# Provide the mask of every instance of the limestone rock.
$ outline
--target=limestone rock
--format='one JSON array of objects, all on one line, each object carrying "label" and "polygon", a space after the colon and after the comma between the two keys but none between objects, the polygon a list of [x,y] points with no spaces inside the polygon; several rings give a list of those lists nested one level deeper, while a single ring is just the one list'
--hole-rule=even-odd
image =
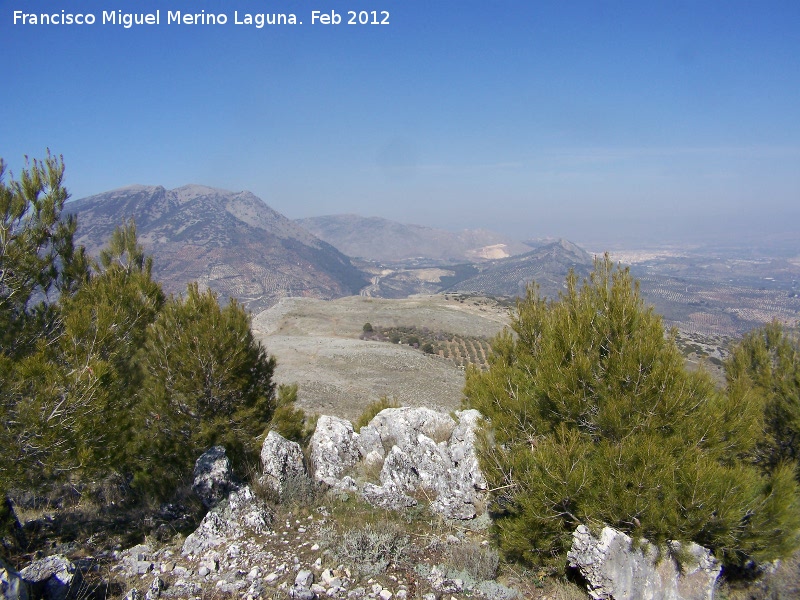
[{"label": "limestone rock", "polygon": [[81,577],[80,573],[72,562],[62,555],[54,555],[35,561],[20,571],[20,575],[29,585],[34,596],[43,598],[47,600],[65,600],[76,595],[80,587]]},{"label": "limestone rock", "polygon": [[319,417],[315,431],[310,441],[311,455],[311,461],[314,469],[313,478],[333,487],[341,487],[340,479],[346,470],[354,466],[359,460],[361,456],[357,443],[358,437],[349,421],[331,416],[324,415]]},{"label": "limestone rock", "polygon": [[232,469],[224,447],[216,445],[207,451],[196,461],[194,469],[194,482],[192,488],[207,508],[212,508],[235,488],[235,484]]},{"label": "limestone rock", "polygon": [[379,432],[377,428],[368,425],[361,428],[356,441],[361,456],[365,456],[372,455],[376,456],[382,460],[385,456],[386,452]]},{"label": "limestone rock", "polygon": [[393,484],[386,484],[379,486],[370,483],[366,483],[361,492],[363,498],[372,505],[390,510],[400,510],[417,505],[417,500],[408,496],[401,491]]},{"label": "limestone rock", "polygon": [[[486,489],[486,480],[479,468],[475,448],[475,430],[481,417],[478,411],[473,410],[456,413],[460,421],[456,424],[450,416],[423,408],[411,409],[387,409],[375,417],[369,425],[384,436],[392,435],[397,444],[393,445],[385,459],[380,476],[383,485],[393,484],[400,492],[408,494],[419,491],[431,497],[430,507],[433,511],[449,519],[464,520],[474,518],[477,513],[475,506],[479,492]],[[373,498],[384,499],[374,490],[369,490]],[[438,443],[432,436],[442,437],[449,436]]]},{"label": "limestone rock", "polygon": [[[475,506],[480,496],[487,488],[486,480],[480,470],[475,449],[475,431],[482,417],[478,411],[470,410],[457,413],[458,423],[449,415],[426,408],[406,408],[386,408],[356,434],[349,422],[330,416],[320,417],[311,443],[312,461],[315,467],[314,478],[340,490],[357,491],[370,503],[389,509],[401,509],[417,504],[411,495],[419,493],[428,497],[433,511],[449,519],[472,519],[477,513]],[[368,482],[359,488],[353,478],[343,474],[362,460],[371,470],[380,467],[380,487]]]},{"label": "limestone rock", "polygon": [[649,542],[633,547],[631,538],[623,533],[608,527],[604,528],[599,539],[595,538],[586,526],[580,525],[573,534],[573,544],[567,556],[571,566],[577,567],[587,581],[590,595],[597,600],[609,598],[616,600],[713,600],[714,588],[721,566],[708,550],[693,543],[688,545],[681,554],[692,556],[691,563],[679,566],[671,556],[660,557],[658,549]]},{"label": "limestone rock", "polygon": [[420,433],[436,442],[448,440],[456,426],[455,422],[449,415],[435,411],[425,407],[385,408],[369,422],[368,428],[376,432],[381,441],[381,446],[388,451],[394,445],[404,447],[415,442]]},{"label": "limestone rock", "polygon": [[0,600],[28,600],[32,597],[29,585],[13,567],[0,558]]},{"label": "limestone rock", "polygon": [[248,534],[262,534],[269,530],[272,519],[271,515],[265,506],[254,494],[249,486],[244,485],[230,493],[227,499],[218,503],[215,507],[208,512],[196,530],[186,538],[182,550],[183,555],[191,554],[199,555],[210,549],[220,546],[229,547],[232,542]]},{"label": "limestone rock", "polygon": [[472,409],[456,412],[459,421],[450,438],[448,447],[452,461],[457,472],[457,478],[477,490],[486,490],[488,486],[485,477],[480,469],[475,446],[476,438],[476,430],[483,418],[479,411]]},{"label": "limestone rock", "polygon": [[446,449],[441,448],[430,438],[420,433],[413,442],[409,441],[401,446],[395,445],[388,454],[384,462],[380,475],[381,482],[385,485],[390,482],[403,492],[412,492],[416,490],[423,489],[432,491],[434,496],[448,491],[448,468],[453,467]]},{"label": "limestone rock", "polygon": [[283,495],[287,482],[295,479],[308,477],[304,462],[301,446],[295,442],[287,440],[275,431],[270,431],[263,444],[261,452],[261,457],[263,472],[259,482],[274,489],[279,495]]}]

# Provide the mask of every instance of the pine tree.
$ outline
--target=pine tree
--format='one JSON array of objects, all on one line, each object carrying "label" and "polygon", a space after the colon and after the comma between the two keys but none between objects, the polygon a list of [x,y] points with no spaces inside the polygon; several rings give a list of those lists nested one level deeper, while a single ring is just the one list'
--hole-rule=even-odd
[{"label": "pine tree", "polygon": [[741,402],[756,402],[764,412],[764,433],[757,446],[756,459],[767,472],[771,472],[783,464],[795,465],[798,480],[800,480],[800,345],[796,333],[792,336],[779,322],[773,322],[745,336],[734,349],[725,365],[728,384],[731,393]]},{"label": "pine tree", "polygon": [[63,185],[64,164],[62,159],[51,156],[49,152],[43,161],[36,160],[23,170],[19,179],[4,183],[5,164],[0,158],[0,353],[7,358],[14,359],[32,351],[39,339],[53,334],[58,327],[57,316],[52,309],[53,302],[60,294],[73,292],[88,277],[88,265],[83,248],[75,248],[73,238],[78,223],[73,215],[64,217],[61,212],[69,195]]},{"label": "pine tree", "polygon": [[272,379],[275,363],[251,332],[249,314],[234,300],[222,308],[212,290],[201,292],[197,284],[189,284],[185,297],[168,300],[155,323],[149,329],[143,357],[148,376],[145,386],[147,397],[142,407],[145,417],[147,444],[157,451],[150,454],[152,461],[138,470],[138,482],[144,486],[153,481],[155,473],[163,481],[172,481],[191,474],[191,467],[198,456],[213,445],[223,444],[236,467],[255,463],[263,436],[275,410],[275,391]]},{"label": "pine tree", "polygon": [[615,268],[607,255],[581,286],[573,273],[567,279],[566,292],[553,302],[540,297],[534,285],[513,314],[511,328],[496,339],[488,373],[470,369],[465,392],[468,404],[488,417],[492,426],[483,432],[479,458],[494,491],[492,508],[500,546],[512,557],[539,564],[563,558],[577,524],[607,524],[635,536],[659,543],[670,539],[691,540],[711,548],[730,564],[773,559],[795,548],[800,519],[796,487],[789,470],[779,468],[767,478],[750,461],[762,419],[757,402],[741,402],[717,391],[705,373],[687,371],[672,336],[665,337],[661,318],[643,304],[638,286],[627,269]]},{"label": "pine tree", "polygon": [[84,407],[80,415],[77,444],[80,462],[97,470],[112,469],[125,473],[132,469],[129,445],[138,432],[137,408],[142,396],[145,373],[140,356],[149,326],[155,321],[165,301],[165,296],[160,285],[151,278],[152,261],[137,241],[135,225],[132,221],[115,229],[106,248],[101,251],[98,270],[85,285],[62,303],[64,330],[58,349],[58,359],[66,370],[62,384],[67,401]]},{"label": "pine tree", "polygon": [[23,170],[19,179],[4,183],[5,165],[0,158],[0,391],[0,444],[7,456],[16,457],[0,464],[0,495],[12,483],[66,467],[70,451],[74,446],[68,430],[74,416],[64,401],[53,375],[36,356],[51,352],[63,330],[58,300],[71,294],[88,279],[89,267],[83,248],[75,248],[73,239],[77,224],[74,217],[61,214],[68,195],[63,185],[64,164],[62,159],[52,156],[49,152],[43,161],[35,160]]}]

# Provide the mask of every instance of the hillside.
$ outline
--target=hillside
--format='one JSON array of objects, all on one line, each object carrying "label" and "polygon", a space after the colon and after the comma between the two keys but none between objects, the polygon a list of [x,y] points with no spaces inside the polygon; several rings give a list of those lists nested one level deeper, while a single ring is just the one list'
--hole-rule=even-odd
[{"label": "hillside", "polygon": [[297,383],[299,387],[299,406],[309,411],[356,419],[369,404],[386,395],[402,405],[417,406],[423,405],[447,412],[460,406],[464,384],[464,371],[447,358],[427,354],[406,344],[360,339],[364,324],[368,322],[375,327],[403,327],[439,333],[488,339],[494,337],[508,322],[508,309],[486,300],[465,301],[436,295],[397,300],[357,297],[343,298],[327,302],[302,298],[288,298],[253,317],[253,329],[256,336],[278,361],[276,380],[280,383]]},{"label": "hillside", "polygon": [[531,248],[525,244],[511,240],[501,234],[483,230],[466,230],[456,233],[449,231],[416,225],[410,225],[375,217],[369,218],[356,215],[332,215],[300,219],[295,222],[349,256],[385,263],[396,263],[418,259],[447,263],[467,262],[501,258],[526,252]]},{"label": "hillside", "polygon": [[593,266],[593,257],[583,249],[566,240],[559,240],[524,254],[494,261],[485,265],[476,265],[478,272],[445,287],[443,291],[450,292],[469,292],[492,296],[524,296],[526,286],[532,281],[536,280],[542,294],[550,298],[556,298],[559,291],[563,289],[565,278],[572,268],[579,277],[587,276]]},{"label": "hillside", "polygon": [[76,242],[85,245],[90,254],[96,254],[105,244],[114,228],[129,218],[135,218],[140,242],[154,258],[155,275],[169,292],[181,292],[191,280],[216,291],[222,298],[235,297],[254,312],[272,305],[283,296],[304,296],[328,299],[354,294],[367,283],[363,274],[340,252],[268,206],[259,198],[248,192],[233,192],[195,185],[168,190],[160,186],[137,186],[118,189],[69,203],[64,209],[78,215],[79,226]]}]

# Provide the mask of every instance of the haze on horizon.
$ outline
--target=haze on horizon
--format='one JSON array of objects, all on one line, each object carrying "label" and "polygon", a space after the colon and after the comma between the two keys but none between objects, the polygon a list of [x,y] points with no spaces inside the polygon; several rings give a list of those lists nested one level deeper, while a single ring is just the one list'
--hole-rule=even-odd
[{"label": "haze on horizon", "polygon": [[[266,5],[245,0],[196,0],[191,10],[296,12],[303,26],[92,27],[13,26],[9,7],[0,14],[0,47],[7,60],[0,152],[15,174],[23,165],[22,156],[41,157],[47,147],[66,159],[68,188],[76,199],[134,183],[174,188],[190,183],[252,192],[290,218],[350,213],[448,229],[485,227],[517,238],[562,237],[589,244],[797,239],[800,203],[800,6],[795,2],[704,1],[657,3],[479,1],[439,2],[325,2],[323,6],[285,0]],[[310,26],[310,11],[389,9],[390,26]],[[186,8],[166,6],[163,0],[123,0],[117,8],[139,12]],[[73,9],[61,0],[40,0],[31,11]],[[84,0],[83,12],[108,10],[107,0]]]}]

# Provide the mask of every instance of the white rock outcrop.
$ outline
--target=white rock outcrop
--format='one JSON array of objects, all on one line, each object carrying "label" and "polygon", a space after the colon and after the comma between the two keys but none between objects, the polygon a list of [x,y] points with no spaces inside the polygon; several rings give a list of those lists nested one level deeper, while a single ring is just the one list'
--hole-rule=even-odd
[{"label": "white rock outcrop", "polygon": [[315,431],[310,441],[311,461],[314,469],[313,478],[332,487],[348,490],[353,489],[350,481],[343,478],[343,474],[360,460],[361,454],[357,442],[359,436],[354,432],[352,424],[347,420],[331,416],[323,415],[318,419]]},{"label": "white rock outcrop", "polygon": [[[470,410],[455,413],[456,418],[429,408],[385,408],[357,433],[349,422],[335,417],[321,416],[310,444],[314,479],[338,489],[359,492],[369,503],[386,508],[399,509],[416,505],[415,495],[429,499],[431,509],[446,518],[465,520],[477,516],[477,507],[488,485],[479,468],[475,448],[475,431],[482,417],[478,411]],[[380,468],[380,485],[369,483],[359,484],[347,473],[362,461],[372,470]]]},{"label": "white rock outcrop", "polygon": [[236,483],[223,447],[216,446],[204,453],[196,462],[193,489],[198,494],[205,505],[211,507],[196,530],[186,538],[182,550],[183,555],[200,555],[219,547],[227,547],[234,541],[250,534],[260,534],[268,531],[272,517],[264,504],[255,495],[249,486]]},{"label": "white rock outcrop", "polygon": [[283,496],[287,484],[293,480],[308,478],[302,450],[299,444],[286,439],[275,431],[270,431],[264,441],[260,455],[262,463],[262,475],[259,480],[260,484],[271,488],[281,496]]},{"label": "white rock outcrop", "polygon": [[[634,545],[632,539],[625,534],[609,527],[603,529],[599,539],[593,536],[587,527],[580,525],[573,534],[573,544],[567,556],[571,567],[577,567],[586,580],[590,596],[597,600],[612,598],[616,600],[713,600],[716,581],[722,567],[708,550],[694,543],[682,547],[678,542],[670,542],[670,551],[666,557],[653,545],[646,542]],[[680,565],[674,559],[675,554],[690,558]]]},{"label": "white rock outcrop", "polygon": [[77,597],[81,581],[81,574],[72,562],[63,555],[52,555],[32,562],[18,573],[29,585],[34,597],[40,597],[46,600],[65,600],[69,597]]},{"label": "white rock outcrop", "polygon": [[207,508],[213,508],[218,502],[226,497],[235,487],[234,478],[230,462],[227,457],[225,448],[221,446],[216,446],[211,448],[197,459],[194,469],[194,480],[192,488]]}]

